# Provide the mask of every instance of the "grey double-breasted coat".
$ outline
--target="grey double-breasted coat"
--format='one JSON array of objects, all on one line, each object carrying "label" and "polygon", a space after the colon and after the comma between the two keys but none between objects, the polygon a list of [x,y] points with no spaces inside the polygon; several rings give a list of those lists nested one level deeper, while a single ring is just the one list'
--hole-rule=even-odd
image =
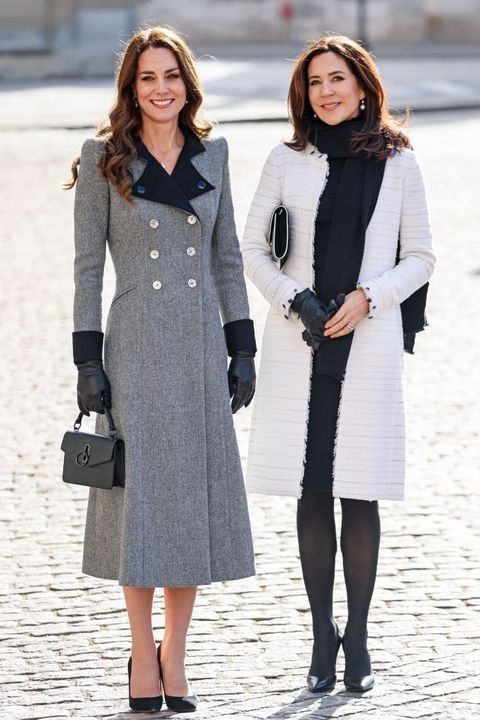
[{"label": "grey double-breasted coat", "polygon": [[[196,151],[182,162],[190,163],[200,191],[190,200],[166,181],[165,188],[152,187],[151,161],[138,157],[130,166],[136,192],[133,205],[127,204],[97,168],[105,143],[99,137],[83,143],[75,201],[75,278],[74,331],[102,331],[101,297],[106,245],[110,250],[116,274],[116,292],[109,311],[105,332],[104,365],[112,390],[112,413],[126,450],[126,487],[90,491],[86,521],[83,572],[131,586],[193,586],[254,575],[253,548],[243,478],[229,401],[226,348],[222,324],[249,317],[241,254],[236,237],[228,171],[228,150],[224,138],[196,142]],[[96,431],[105,434],[108,429],[105,416],[98,415]]]}]

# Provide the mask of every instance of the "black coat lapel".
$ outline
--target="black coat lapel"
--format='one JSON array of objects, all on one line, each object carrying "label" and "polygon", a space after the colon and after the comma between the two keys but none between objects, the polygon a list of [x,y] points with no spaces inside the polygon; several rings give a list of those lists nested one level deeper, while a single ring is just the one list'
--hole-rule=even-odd
[{"label": "black coat lapel", "polygon": [[202,175],[190,160],[197,155],[206,151],[205,146],[198,139],[191,135],[186,135],[185,145],[180,155],[171,177],[182,190],[186,197],[190,200],[214,189],[214,186]]},{"label": "black coat lapel", "polygon": [[180,209],[192,214],[197,214],[189,201],[215,188],[195,167],[190,160],[193,156],[206,151],[204,144],[190,132],[185,131],[185,142],[173,172],[170,176],[159,162],[151,154],[140,140],[137,145],[138,157],[146,161],[146,166],[143,172],[132,188],[132,194],[137,197],[169,205]]}]

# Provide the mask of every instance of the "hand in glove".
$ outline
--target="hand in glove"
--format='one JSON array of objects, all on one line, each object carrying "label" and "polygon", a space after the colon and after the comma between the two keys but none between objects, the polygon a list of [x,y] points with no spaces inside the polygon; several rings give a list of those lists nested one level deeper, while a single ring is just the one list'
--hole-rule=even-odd
[{"label": "hand in glove", "polygon": [[250,350],[237,350],[233,355],[229,365],[228,374],[229,392],[232,399],[231,406],[233,415],[243,406],[247,407],[253,398],[255,392],[256,378],[254,359],[254,353]]},{"label": "hand in glove", "polygon": [[323,339],[324,325],[329,316],[327,305],[314,294],[309,288],[296,295],[290,307],[298,313],[303,324],[311,339],[313,348],[316,350]]},{"label": "hand in glove", "polygon": [[77,399],[79,408],[85,415],[89,416],[91,411],[101,414],[105,414],[102,401],[109,410],[111,407],[111,391],[109,381],[104,371],[102,361],[97,360],[88,361],[77,363],[78,372],[77,395]]},{"label": "hand in glove", "polygon": [[334,316],[345,300],[345,293],[339,293],[336,298],[330,300],[327,307],[327,314],[323,323],[322,336],[318,338],[314,341],[311,334],[306,329],[302,333],[302,337],[308,346],[313,348],[315,352],[320,345],[329,339],[323,333],[325,324],[330,318]]}]

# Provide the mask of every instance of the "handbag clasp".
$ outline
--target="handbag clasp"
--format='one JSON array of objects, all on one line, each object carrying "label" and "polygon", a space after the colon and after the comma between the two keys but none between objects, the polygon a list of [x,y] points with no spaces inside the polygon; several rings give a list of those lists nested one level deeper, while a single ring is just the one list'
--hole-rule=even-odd
[{"label": "handbag clasp", "polygon": [[87,442],[83,451],[83,452],[77,454],[75,461],[76,465],[80,467],[83,467],[88,464],[88,462],[90,458],[90,446]]}]

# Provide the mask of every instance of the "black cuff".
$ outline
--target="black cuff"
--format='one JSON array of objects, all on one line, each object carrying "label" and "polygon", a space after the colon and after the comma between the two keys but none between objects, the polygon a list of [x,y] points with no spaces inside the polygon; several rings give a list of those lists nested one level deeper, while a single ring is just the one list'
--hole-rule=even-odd
[{"label": "black cuff", "polygon": [[249,319],[243,319],[224,324],[225,339],[228,353],[229,356],[233,356],[238,350],[246,350],[252,352],[253,357],[257,349],[255,339],[253,320]]},{"label": "black cuff", "polygon": [[102,361],[103,333],[98,331],[78,331],[72,333],[73,349],[73,359],[75,364],[92,360],[97,360]]}]

